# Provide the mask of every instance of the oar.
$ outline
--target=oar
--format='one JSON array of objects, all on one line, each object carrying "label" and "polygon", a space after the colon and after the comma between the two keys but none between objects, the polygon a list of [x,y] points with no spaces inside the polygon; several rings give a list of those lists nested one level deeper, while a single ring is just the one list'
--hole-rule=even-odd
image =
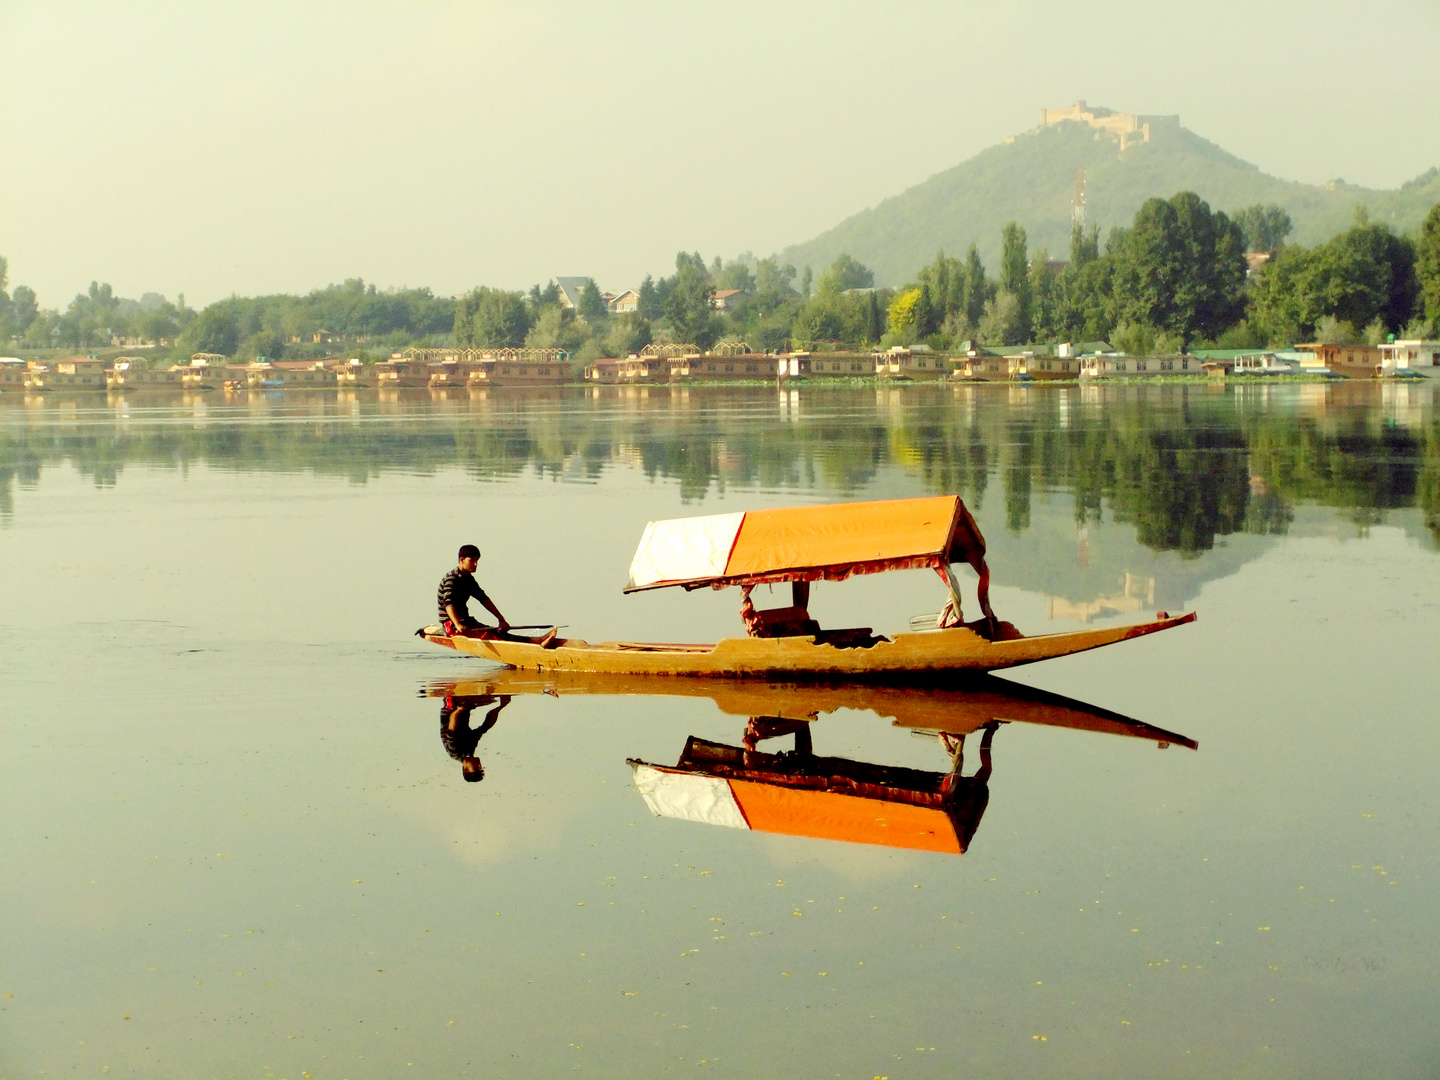
[{"label": "oar", "polygon": [[568,624],[512,624],[507,628],[511,630],[522,629],[548,629],[553,628],[557,629],[564,628],[568,628]]}]

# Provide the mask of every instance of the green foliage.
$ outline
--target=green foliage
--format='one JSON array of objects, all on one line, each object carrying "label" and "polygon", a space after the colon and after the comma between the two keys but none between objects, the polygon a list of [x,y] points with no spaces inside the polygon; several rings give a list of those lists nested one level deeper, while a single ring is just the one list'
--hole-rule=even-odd
[{"label": "green foliage", "polygon": [[1409,239],[1395,236],[1389,229],[1359,217],[1351,228],[1311,250],[1289,246],[1257,272],[1251,303],[1251,322],[1270,343],[1293,341],[1315,334],[1323,319],[1331,317],[1330,332],[1341,322],[1353,327],[1369,326],[1378,319],[1385,327],[1405,327],[1417,309],[1421,288],[1417,275],[1418,251]]},{"label": "green foliage", "polygon": [[820,277],[817,290],[821,296],[835,296],[846,290],[872,288],[874,284],[874,274],[870,269],[843,252]]},{"label": "green foliage", "polygon": [[230,302],[222,302],[206,308],[188,327],[181,343],[182,350],[186,352],[204,352],[230,356],[236,354],[241,338],[241,324]]},{"label": "green foliage", "polygon": [[479,287],[457,301],[453,327],[454,344],[466,347],[517,347],[523,344],[531,327],[531,311],[521,293]]},{"label": "green foliage", "polygon": [[665,305],[665,317],[677,341],[691,342],[706,349],[718,337],[722,324],[711,315],[710,295],[713,290],[708,272],[702,259],[697,255],[691,258],[682,253],[677,256],[677,271]]},{"label": "green foliage", "polygon": [[558,348],[574,353],[588,337],[587,328],[575,318],[573,311],[555,304],[543,307],[524,341],[525,346],[532,348]]},{"label": "green foliage", "polygon": [[1360,343],[1360,336],[1353,324],[1339,319],[1330,313],[1319,318],[1312,334],[1316,343],[1338,345],[1352,345]]},{"label": "green foliage", "polygon": [[1013,292],[1003,289],[986,302],[977,328],[978,338],[982,343],[996,345],[1012,345],[1025,343],[1026,338],[1023,313],[1019,299]]},{"label": "green foliage", "polygon": [[1008,343],[1019,343],[1030,339],[1033,298],[1029,276],[1029,263],[1026,232],[1015,221],[1006,222],[1002,232],[1002,250],[999,288],[1014,297],[1017,305],[1014,324],[1006,336],[1019,339]]},{"label": "green foliage", "polygon": [[651,275],[647,274],[639,289],[637,307],[638,313],[647,320],[659,319],[664,314],[664,299],[660,294]]},{"label": "green foliage", "polygon": [[[1428,322],[1428,334],[1440,336],[1440,201],[1430,209],[1422,225],[1416,247],[1416,263],[1417,283],[1425,317]],[[16,295],[18,305],[19,289]]]},{"label": "green foliage", "polygon": [[598,330],[609,315],[609,311],[602,293],[593,278],[587,278],[582,289],[578,304],[578,315],[593,329]]},{"label": "green foliage", "polygon": [[1247,251],[1274,253],[1281,248],[1286,238],[1293,230],[1293,222],[1288,212],[1275,203],[1262,205],[1257,203],[1236,212],[1233,219],[1243,234]]},{"label": "green foliage", "polygon": [[1106,253],[1114,262],[1115,321],[1135,323],[1169,331],[1187,342],[1197,337],[1214,337],[1239,320],[1244,310],[1245,259],[1243,238],[1237,226],[1222,213],[1212,213],[1209,206],[1192,192],[1182,192],[1170,200],[1150,199],[1142,206],[1130,228],[1113,232]]}]

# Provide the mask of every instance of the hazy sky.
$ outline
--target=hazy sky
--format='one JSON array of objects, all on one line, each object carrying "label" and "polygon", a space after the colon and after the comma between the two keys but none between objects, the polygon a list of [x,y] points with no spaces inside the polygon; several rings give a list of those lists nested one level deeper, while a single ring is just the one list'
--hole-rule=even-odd
[{"label": "hazy sky", "polygon": [[1392,187],[1440,163],[1440,0],[1135,2],[841,3],[686,3],[273,2],[0,0],[0,254],[9,257],[11,284],[30,283],[44,306],[63,306],[92,279],[111,282],[119,295],[183,292],[193,307],[228,294],[307,290],[349,277],[455,293],[481,283],[521,288],[556,275],[590,275],[613,290],[671,270],[676,249],[768,255],[1038,122],[1039,108],[1083,99],[1126,111],[1180,114],[1184,125],[1281,178]]}]

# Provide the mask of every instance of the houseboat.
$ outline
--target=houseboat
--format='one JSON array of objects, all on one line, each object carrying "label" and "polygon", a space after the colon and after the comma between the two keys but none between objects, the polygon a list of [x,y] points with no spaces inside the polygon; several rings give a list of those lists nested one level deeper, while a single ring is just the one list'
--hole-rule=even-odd
[{"label": "houseboat", "polygon": [[1380,361],[1380,374],[1385,377],[1411,377],[1440,378],[1440,341],[1428,341],[1417,339],[1404,339],[1379,345]]}]

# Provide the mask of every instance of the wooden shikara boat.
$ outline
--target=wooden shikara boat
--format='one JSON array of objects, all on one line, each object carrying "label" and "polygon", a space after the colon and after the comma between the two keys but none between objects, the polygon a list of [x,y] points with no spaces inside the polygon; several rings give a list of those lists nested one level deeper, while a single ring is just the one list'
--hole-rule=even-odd
[{"label": "wooden shikara boat", "polygon": [[[524,694],[583,695],[639,695],[710,698],[723,713],[749,720],[742,746],[689,736],[675,766],[628,758],[636,788],[657,816],[763,832],[954,854],[965,853],[987,806],[992,740],[1000,724],[1014,722],[1091,731],[1195,748],[1198,744],[1184,736],[1085,703],[991,676],[978,676],[948,688],[862,684],[769,683],[677,677],[669,679],[563,672],[498,671],[486,679],[438,682],[426,688],[430,696],[490,702]],[[819,755],[812,750],[811,721],[841,709],[873,712],[913,731],[936,736],[951,758],[949,771],[932,771]],[[962,773],[965,737],[983,729],[978,772]],[[796,748],[788,752],[762,752],[760,742],[793,734]]]},{"label": "wooden shikara boat", "polygon": [[[957,495],[759,511],[652,522],[647,526],[632,563],[627,593],[663,588],[742,588],[742,615],[751,636],[704,644],[607,641],[593,643],[573,638],[449,637],[436,625],[419,632],[436,644],[515,668],[531,670],[767,678],[786,677],[894,680],[926,674],[997,670],[1089,650],[1194,621],[1195,613],[1172,616],[1160,612],[1153,622],[1028,637],[994,615],[988,598],[989,574],[981,531]],[[824,631],[807,614],[809,583],[895,570],[930,568],[944,581],[950,599],[937,627],[885,636],[863,627]],[[978,573],[977,596],[982,618],[962,623],[960,589],[952,567],[966,563]],[[756,610],[749,594],[757,584],[792,584],[794,603],[786,608]]]}]

